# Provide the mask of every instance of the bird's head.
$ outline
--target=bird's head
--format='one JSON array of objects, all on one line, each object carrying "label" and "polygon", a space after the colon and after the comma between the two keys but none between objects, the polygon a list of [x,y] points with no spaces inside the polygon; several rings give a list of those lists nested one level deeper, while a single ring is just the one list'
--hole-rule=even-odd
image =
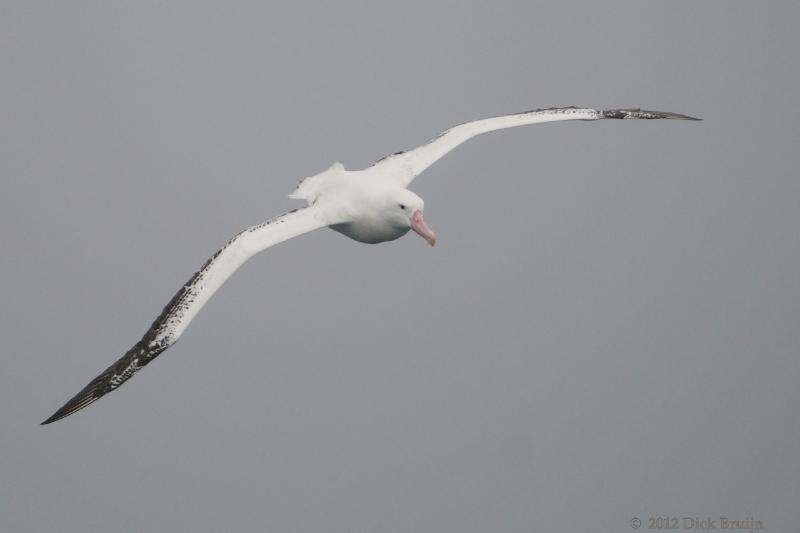
[{"label": "bird's head", "polygon": [[393,225],[406,230],[411,229],[421,236],[432,246],[436,243],[436,235],[427,225],[423,217],[424,205],[424,201],[416,194],[406,189],[393,191],[387,198],[387,204],[384,208],[388,218]]}]

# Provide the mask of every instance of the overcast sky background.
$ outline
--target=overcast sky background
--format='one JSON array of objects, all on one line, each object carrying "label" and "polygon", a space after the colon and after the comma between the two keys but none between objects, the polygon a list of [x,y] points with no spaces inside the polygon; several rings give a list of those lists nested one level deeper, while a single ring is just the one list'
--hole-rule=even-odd
[{"label": "overcast sky background", "polygon": [[[800,244],[798,6],[796,2],[343,2],[4,2],[0,10],[0,294],[0,530],[16,533],[173,531],[478,532],[629,531],[633,516],[756,517],[773,533],[800,528]],[[68,419],[43,428],[38,424],[137,341],[173,293],[231,234],[297,205],[285,197],[300,179],[339,161],[356,170],[393,151],[414,147],[454,124],[488,116],[558,105],[652,108],[702,116],[706,122],[577,122],[513,129],[474,139],[429,169],[411,188],[426,200],[426,218],[440,238],[434,250],[413,234],[394,243],[369,247],[325,229],[285,243],[245,264],[197,317],[179,343],[113,395]]]}]

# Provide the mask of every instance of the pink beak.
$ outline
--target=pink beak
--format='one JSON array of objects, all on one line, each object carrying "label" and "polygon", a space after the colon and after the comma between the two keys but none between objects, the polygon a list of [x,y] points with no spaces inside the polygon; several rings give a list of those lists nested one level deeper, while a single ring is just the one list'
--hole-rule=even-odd
[{"label": "pink beak", "polygon": [[413,213],[411,221],[411,228],[428,242],[432,246],[434,246],[436,242],[436,235],[427,225],[424,220],[422,212],[418,210]]}]

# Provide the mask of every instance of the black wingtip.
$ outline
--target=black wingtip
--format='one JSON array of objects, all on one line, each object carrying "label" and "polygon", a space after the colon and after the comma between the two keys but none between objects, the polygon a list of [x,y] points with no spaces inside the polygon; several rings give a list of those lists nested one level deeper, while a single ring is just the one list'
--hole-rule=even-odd
[{"label": "black wingtip", "polygon": [[69,415],[60,415],[60,410],[59,410],[48,418],[39,424],[42,426],[50,424],[61,419]]},{"label": "black wingtip", "polygon": [[702,118],[695,117],[678,113],[659,111],[645,110],[637,108],[619,109],[606,110],[601,112],[602,118],[617,119],[668,119],[681,120],[702,121]]},{"label": "black wingtip", "polygon": [[46,425],[55,422],[73,414],[83,409],[96,401],[112,389],[107,386],[108,371],[96,378],[91,382],[47,419],[39,425]]},{"label": "black wingtip", "polygon": [[114,390],[124,383],[151,360],[165,349],[164,347],[147,352],[139,341],[128,352],[94,379],[40,425],[47,425],[80,411]]},{"label": "black wingtip", "polygon": [[93,398],[84,398],[82,399],[74,398],[68,402],[47,419],[39,425],[47,425],[67,417],[84,408],[98,399],[99,397]]},{"label": "black wingtip", "polygon": [[66,415],[62,416],[61,412],[64,408],[61,408],[44,421],[39,424],[43,426],[47,425],[59,420],[65,416],[68,416]]},{"label": "black wingtip", "polygon": [[664,113],[665,117],[662,118],[676,119],[679,120],[701,121],[705,120],[703,118],[686,115],[675,113]]}]

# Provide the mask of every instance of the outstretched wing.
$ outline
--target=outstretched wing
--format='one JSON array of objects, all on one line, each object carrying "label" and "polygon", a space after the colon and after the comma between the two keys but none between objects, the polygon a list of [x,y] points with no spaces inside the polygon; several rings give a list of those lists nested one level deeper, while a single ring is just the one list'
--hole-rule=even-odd
[{"label": "outstretched wing", "polygon": [[397,179],[405,187],[417,176],[439,159],[464,142],[477,135],[497,130],[526,125],[549,122],[573,120],[624,119],[666,119],[703,120],[675,113],[632,109],[619,109],[602,111],[586,108],[564,107],[558,108],[539,109],[521,113],[489,118],[461,124],[445,131],[434,139],[415,149],[390,155],[375,163],[372,168],[391,179]]},{"label": "outstretched wing", "polygon": [[325,226],[330,223],[322,209],[310,207],[289,212],[271,219],[261,224],[242,231],[230,240],[205,263],[174,296],[141,339],[117,361],[99,375],[42,424],[48,424],[70,415],[96,401],[106,394],[116,389],[175,342],[198,312],[218,289],[244,262],[257,253],[286,240]]}]

